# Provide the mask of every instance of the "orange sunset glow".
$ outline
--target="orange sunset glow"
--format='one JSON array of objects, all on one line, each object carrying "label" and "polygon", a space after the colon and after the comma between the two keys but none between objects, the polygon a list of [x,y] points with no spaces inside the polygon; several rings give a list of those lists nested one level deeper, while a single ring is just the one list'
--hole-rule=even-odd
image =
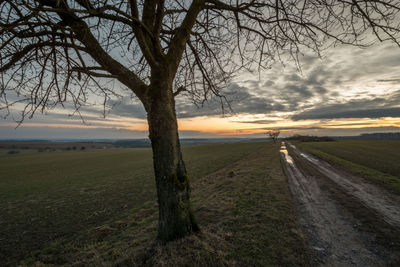
[{"label": "orange sunset glow", "polygon": [[[376,132],[400,132],[400,69],[398,65],[400,61],[400,53],[398,47],[388,44],[378,44],[366,49],[339,47],[331,50],[320,58],[306,55],[300,59],[301,71],[292,64],[282,65],[277,63],[269,70],[258,74],[238,73],[225,90],[231,109],[225,108],[223,115],[219,100],[211,99],[202,106],[195,106],[183,95],[176,99],[178,123],[181,138],[223,138],[228,137],[249,138],[263,138],[268,130],[279,129],[283,137],[298,134],[345,136]],[[24,107],[20,102],[6,119],[0,122],[0,139],[15,138],[47,138],[51,139],[64,138],[148,138],[148,127],[145,112],[141,104],[135,100],[125,98],[113,100],[112,105],[102,107],[102,105],[86,106],[80,110],[80,116],[72,109],[67,107],[50,109],[45,113],[38,112],[33,118],[24,120],[22,124],[18,124],[19,111]]]}]

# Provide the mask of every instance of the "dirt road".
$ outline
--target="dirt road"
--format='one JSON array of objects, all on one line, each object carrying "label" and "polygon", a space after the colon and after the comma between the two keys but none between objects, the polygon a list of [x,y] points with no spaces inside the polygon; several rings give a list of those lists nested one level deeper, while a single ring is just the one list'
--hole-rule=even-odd
[{"label": "dirt road", "polygon": [[333,266],[373,266],[400,265],[400,196],[394,195],[383,189],[361,178],[350,175],[334,167],[328,163],[308,153],[299,150],[289,143],[287,148],[284,142],[281,147],[281,157],[284,169],[288,179],[290,187],[298,208],[300,220],[308,235],[309,242],[315,256],[314,265]]}]

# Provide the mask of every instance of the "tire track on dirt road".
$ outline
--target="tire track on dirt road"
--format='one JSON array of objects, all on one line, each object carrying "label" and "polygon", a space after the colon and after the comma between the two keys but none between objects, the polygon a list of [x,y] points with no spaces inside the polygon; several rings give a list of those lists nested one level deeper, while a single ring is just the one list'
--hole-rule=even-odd
[{"label": "tire track on dirt road", "polygon": [[309,154],[299,150],[289,143],[289,153],[284,143],[282,143],[281,150],[282,165],[287,176],[290,187],[298,208],[300,221],[308,235],[310,245],[316,257],[314,261],[315,265],[334,266],[380,266],[400,264],[399,251],[400,245],[397,240],[400,235],[400,196],[391,194],[385,190],[367,182],[361,178],[351,176],[335,168],[328,163]]}]

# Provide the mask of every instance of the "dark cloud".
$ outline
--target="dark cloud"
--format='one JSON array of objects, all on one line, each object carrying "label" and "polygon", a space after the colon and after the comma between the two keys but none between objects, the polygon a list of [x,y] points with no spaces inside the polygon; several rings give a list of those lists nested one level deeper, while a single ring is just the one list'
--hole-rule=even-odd
[{"label": "dark cloud", "polygon": [[325,108],[319,108],[308,111],[292,116],[293,121],[294,120],[319,119],[326,119],[347,118],[371,118],[394,117],[400,117],[400,108],[373,109],[361,110],[338,111],[338,108],[340,108],[340,105],[333,105],[329,108],[323,107]]},{"label": "dark cloud", "polygon": [[291,119],[295,120],[318,119],[352,118],[370,118],[393,117],[400,117],[400,109],[399,105],[400,101],[400,90],[399,90],[389,94],[379,97],[374,96],[369,98],[350,100],[344,103],[337,103],[326,105],[316,106],[310,109],[303,111],[292,116]]},{"label": "dark cloud", "polygon": [[321,61],[322,60],[318,57],[314,55],[306,55],[308,54],[301,56],[299,59],[301,68],[305,70],[306,70],[315,65],[319,61]]},{"label": "dark cloud", "polygon": [[271,87],[275,85],[275,82],[270,80],[268,82],[267,80],[264,84],[264,87]]},{"label": "dark cloud", "polygon": [[331,97],[335,97],[335,98],[340,96],[339,92],[330,92],[329,95]]},{"label": "dark cloud", "polygon": [[[233,83],[222,92],[226,96],[234,114],[263,114],[278,111],[283,111],[287,108],[282,104],[270,98],[255,95],[256,91],[244,86],[241,86],[235,83]],[[204,116],[222,115],[221,98],[213,97],[209,101],[205,102],[203,106],[198,106],[186,101],[177,101],[176,106],[177,114],[178,118],[186,118]],[[225,101],[225,106],[225,112],[229,112]],[[255,82],[251,84],[256,84]]]},{"label": "dark cloud", "polygon": [[381,79],[377,80],[377,82],[386,83],[400,83],[400,79]]},{"label": "dark cloud", "polygon": [[189,130],[182,130],[180,131],[179,132],[179,137],[182,138],[211,138],[215,137],[215,134],[213,133],[208,133],[199,131]]},{"label": "dark cloud", "polygon": [[285,85],[285,89],[289,91],[289,94],[293,95],[294,94],[300,97],[300,99],[302,99],[309,98],[313,96],[313,93],[311,92],[309,87],[302,85],[290,84],[286,86]]},{"label": "dark cloud", "polygon": [[263,119],[261,120],[242,121],[236,121],[234,122],[242,123],[257,124],[266,124],[275,123],[278,121],[274,120],[270,120]]},{"label": "dark cloud", "polygon": [[[400,84],[398,67],[400,64],[400,54],[398,48],[391,45],[384,44],[375,46],[365,50],[346,47],[339,47],[331,50],[324,59],[307,55],[300,59],[301,66],[304,72],[298,73],[295,68],[286,68],[287,74],[282,74],[279,68],[268,77],[269,80],[275,81],[271,91],[275,91],[274,95],[274,99],[287,107],[286,111],[295,112],[310,108],[316,112],[323,111],[327,103],[334,103],[337,98],[342,99],[342,95],[345,91],[350,103],[353,107],[349,107],[341,105],[332,108],[347,108],[337,115],[342,117],[355,116],[359,117],[363,115],[374,117],[382,116],[376,109],[390,108],[381,113],[396,115],[396,111],[388,110],[400,102],[400,97],[394,98],[389,95],[384,96],[380,95],[374,96],[369,88],[373,87],[374,82],[385,82],[394,84]],[[374,100],[370,104],[374,102],[380,102],[383,104],[366,105],[368,101],[361,103],[356,103],[350,99],[363,98],[367,97]],[[357,90],[354,94],[349,96],[349,92],[353,91],[352,85],[358,81],[365,85],[365,92],[360,92],[359,84],[357,84]],[[356,114],[356,110],[365,110],[370,108],[371,112],[363,111],[363,113]],[[330,114],[333,112],[339,113],[338,110],[333,110],[326,113]],[[313,112],[311,111],[305,114],[310,117]],[[278,78],[274,80],[271,76]],[[314,113],[313,117],[318,117]],[[313,107],[309,106],[312,102]],[[382,77],[377,80],[376,77]],[[351,110],[352,114],[348,114]]]},{"label": "dark cloud", "polygon": [[304,83],[307,85],[314,86],[318,86],[324,84],[328,82],[328,78],[330,78],[330,75],[329,70],[327,70],[325,65],[321,65],[323,66],[318,66],[313,68],[307,75],[304,80]]},{"label": "dark cloud", "polygon": [[338,127],[354,126],[364,126],[365,128],[366,122],[355,122],[347,123],[339,122],[341,123],[329,124],[324,124],[324,127],[336,127],[340,128]]},{"label": "dark cloud", "polygon": [[324,95],[328,93],[328,90],[325,88],[321,86],[316,86],[312,89],[316,90],[314,91],[321,95]]},{"label": "dark cloud", "polygon": [[129,99],[123,99],[121,100],[111,100],[107,102],[110,108],[108,112],[111,114],[115,115],[128,117],[132,118],[146,119],[147,117],[146,112],[143,105],[140,102]]},{"label": "dark cloud", "polygon": [[[337,75],[336,71],[332,72],[330,65],[325,65],[321,63],[321,60],[310,57],[307,58],[310,60],[306,70],[301,73],[297,70],[293,68],[288,68],[284,70],[279,66],[275,66],[275,68],[271,70],[268,76],[268,80],[263,83],[253,82],[249,78],[239,83],[243,86],[249,88],[256,93],[259,98],[272,99],[286,108],[283,111],[296,111],[301,108],[303,109],[307,107],[309,101],[313,99],[324,100],[332,96],[332,93],[329,89],[334,82],[335,85],[343,79]],[[267,113],[270,111],[266,110],[261,113]],[[256,83],[260,87],[255,87]]]},{"label": "dark cloud", "polygon": [[[257,95],[258,90],[260,87],[258,81],[251,81],[249,80],[245,82],[250,86],[239,86],[237,83],[233,83],[223,90],[222,94],[226,96],[226,100],[215,96],[210,98],[201,105],[196,105],[185,98],[181,97],[176,100],[176,110],[178,118],[192,118],[202,116],[209,116],[222,115],[223,113],[244,114],[252,114],[267,113],[275,111],[281,111],[285,110],[285,106],[271,98],[264,97]],[[107,102],[109,109],[108,114],[128,117],[133,118],[145,119],[147,115],[145,110],[142,104],[136,101],[129,99],[123,99],[121,100],[111,100]],[[230,104],[232,110],[228,109]]]},{"label": "dark cloud", "polygon": [[290,118],[294,120],[319,119],[351,118],[370,118],[393,117],[400,117],[400,107],[398,107],[400,99],[400,91],[388,95],[385,97],[379,97],[367,99],[363,99],[351,100],[345,103],[338,103],[327,105],[317,106],[294,115]]},{"label": "dark cloud", "polygon": [[302,79],[299,74],[295,73],[288,75],[285,76],[285,80],[288,81],[292,81],[290,82],[296,81],[294,82],[301,81]]},{"label": "dark cloud", "polygon": [[[304,130],[316,130],[325,129],[322,127],[315,126],[307,127],[303,127],[299,126],[301,127],[275,127],[272,129],[275,129],[283,131],[287,131]],[[273,128],[272,127],[270,128],[267,127],[263,128],[259,128],[265,130],[269,130]]]}]

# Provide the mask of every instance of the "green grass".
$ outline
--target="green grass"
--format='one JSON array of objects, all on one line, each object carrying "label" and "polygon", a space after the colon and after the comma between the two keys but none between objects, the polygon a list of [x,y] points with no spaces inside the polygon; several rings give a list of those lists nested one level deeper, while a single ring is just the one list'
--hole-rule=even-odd
[{"label": "green grass", "polygon": [[[40,249],[49,245],[56,240],[61,240],[79,235],[87,230],[101,226],[106,222],[112,220],[117,222],[119,217],[130,211],[144,207],[149,203],[153,204],[156,197],[152,166],[151,153],[149,149],[53,152],[7,155],[0,157],[0,211],[1,215],[0,226],[1,231],[0,242],[0,262],[14,263],[33,250]],[[217,170],[242,158],[246,155],[260,147],[263,143],[238,143],[207,146],[200,146],[184,148],[184,155],[192,181]]]},{"label": "green grass", "polygon": [[[23,261],[29,265],[54,264],[58,265],[97,266],[107,266],[111,265],[122,266],[241,266],[306,266],[308,262],[308,252],[306,248],[303,234],[296,218],[294,206],[287,182],[281,168],[278,149],[280,145],[264,142],[262,148],[253,144],[251,148],[244,145],[226,145],[223,149],[241,153],[242,157],[239,161],[233,161],[214,172],[194,179],[192,186],[192,196],[194,212],[201,226],[201,233],[172,242],[162,246],[154,242],[157,232],[157,206],[154,200],[143,203],[141,207],[132,209],[97,226],[88,228],[75,236],[54,242],[46,248],[32,253]],[[216,168],[213,161],[220,160],[215,153],[221,155],[214,145],[208,148],[202,147],[192,148],[205,157],[195,165],[204,168]],[[243,149],[251,149],[253,153],[245,155]],[[211,161],[210,165],[204,163],[206,159]],[[187,149],[185,154],[190,161]],[[195,169],[193,161],[190,168]],[[201,153],[198,149],[204,149]]]},{"label": "green grass", "polygon": [[400,141],[336,141],[334,142],[325,142],[295,143],[301,148],[327,160],[355,174],[363,177],[369,180],[397,193],[400,193]]}]

